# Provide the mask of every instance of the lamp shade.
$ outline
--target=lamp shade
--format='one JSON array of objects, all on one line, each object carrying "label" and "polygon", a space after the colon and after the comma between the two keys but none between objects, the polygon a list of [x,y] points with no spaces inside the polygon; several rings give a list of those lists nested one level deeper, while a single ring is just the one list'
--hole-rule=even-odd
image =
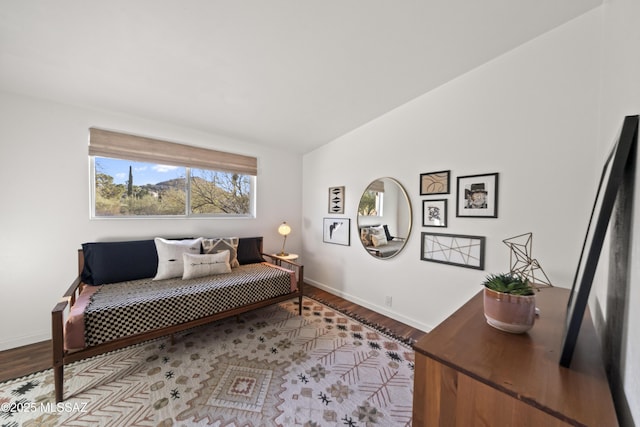
[{"label": "lamp shade", "polygon": [[285,222],[283,222],[278,228],[278,233],[284,236],[287,236],[291,231],[291,227]]}]

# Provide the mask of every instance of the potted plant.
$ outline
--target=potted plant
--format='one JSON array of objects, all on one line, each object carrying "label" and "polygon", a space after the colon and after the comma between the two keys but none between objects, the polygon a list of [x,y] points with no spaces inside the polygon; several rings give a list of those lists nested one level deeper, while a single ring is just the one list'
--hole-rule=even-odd
[{"label": "potted plant", "polygon": [[483,283],[484,289],[484,313],[488,324],[500,330],[513,333],[523,333],[527,331],[533,326],[535,318],[535,289],[528,279],[513,273],[504,273],[489,275]]}]

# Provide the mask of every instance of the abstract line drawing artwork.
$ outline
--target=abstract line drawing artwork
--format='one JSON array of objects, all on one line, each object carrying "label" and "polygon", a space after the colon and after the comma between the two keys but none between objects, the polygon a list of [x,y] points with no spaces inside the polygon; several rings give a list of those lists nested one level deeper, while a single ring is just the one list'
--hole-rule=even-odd
[{"label": "abstract line drawing artwork", "polygon": [[329,207],[328,212],[332,214],[344,214],[344,197],[345,189],[344,185],[339,187],[329,187]]},{"label": "abstract line drawing artwork", "polygon": [[421,260],[453,265],[469,268],[484,270],[485,236],[477,236],[431,233],[423,232],[421,236]]},{"label": "abstract line drawing artwork", "polygon": [[324,218],[323,223],[323,242],[350,246],[350,218]]},{"label": "abstract line drawing artwork", "polygon": [[450,178],[450,171],[440,171],[436,172],[424,173],[420,175],[420,195],[449,194],[450,190],[449,182]]}]

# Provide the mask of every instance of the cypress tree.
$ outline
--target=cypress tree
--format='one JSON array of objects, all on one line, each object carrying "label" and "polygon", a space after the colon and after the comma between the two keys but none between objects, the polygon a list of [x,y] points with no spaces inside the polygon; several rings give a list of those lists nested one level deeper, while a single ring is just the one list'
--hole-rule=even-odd
[{"label": "cypress tree", "polygon": [[128,191],[128,197],[131,198],[133,194],[133,183],[132,168],[130,165],[129,169],[129,173],[128,188],[127,193]]}]

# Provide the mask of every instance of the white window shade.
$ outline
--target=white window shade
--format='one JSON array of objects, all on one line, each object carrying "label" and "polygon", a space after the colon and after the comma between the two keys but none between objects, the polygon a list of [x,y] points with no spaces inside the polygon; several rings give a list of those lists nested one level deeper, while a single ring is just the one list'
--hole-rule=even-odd
[{"label": "white window shade", "polygon": [[155,163],[238,173],[248,175],[257,176],[257,159],[253,157],[181,144],[150,138],[94,128],[90,128],[89,155],[95,156],[124,159]]}]

